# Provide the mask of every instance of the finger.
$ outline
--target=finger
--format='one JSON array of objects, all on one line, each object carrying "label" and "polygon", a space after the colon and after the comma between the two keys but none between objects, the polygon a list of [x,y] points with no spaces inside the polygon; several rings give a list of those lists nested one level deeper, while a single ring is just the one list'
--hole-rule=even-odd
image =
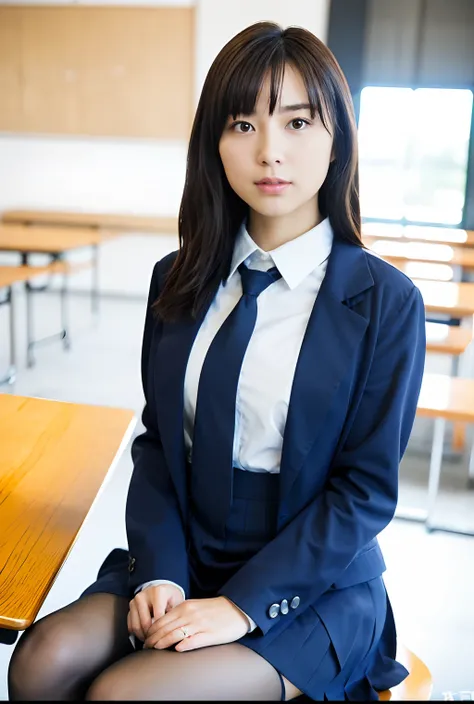
[{"label": "finger", "polygon": [[138,611],[139,618],[142,630],[145,638],[152,623],[151,612],[152,606],[149,602],[147,595],[143,593],[139,593],[135,598],[134,602]]},{"label": "finger", "polygon": [[167,599],[163,597],[162,591],[160,595],[160,590],[154,590],[152,598],[152,605],[153,613],[152,624],[166,614]]},{"label": "finger", "polygon": [[188,620],[184,609],[181,604],[165,614],[164,614],[154,621],[148,630],[147,637],[159,633],[161,638],[179,625]]},{"label": "finger", "polygon": [[150,648],[161,649],[165,649],[180,642],[185,637],[182,628],[175,628],[158,638],[156,634],[147,638],[145,642],[144,647]]},{"label": "finger", "polygon": [[175,646],[175,650],[179,652],[183,652],[192,650],[217,644],[210,633],[206,632],[201,632],[183,639]]},{"label": "finger", "polygon": [[145,635],[143,632],[137,607],[134,599],[130,603],[130,612],[129,610],[131,628],[129,632],[133,633],[137,637],[142,641],[146,640],[145,639]]}]

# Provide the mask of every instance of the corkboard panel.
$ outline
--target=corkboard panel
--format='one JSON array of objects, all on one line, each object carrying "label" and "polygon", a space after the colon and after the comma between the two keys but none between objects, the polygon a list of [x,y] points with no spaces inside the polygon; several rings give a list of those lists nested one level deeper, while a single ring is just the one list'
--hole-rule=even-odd
[{"label": "corkboard panel", "polygon": [[21,13],[10,7],[1,7],[0,12],[0,128],[9,131],[13,130],[17,127],[22,110],[21,55],[20,49],[21,35]]},{"label": "corkboard panel", "polygon": [[31,133],[172,139],[188,139],[193,115],[194,32],[194,8],[152,7],[36,6],[0,7],[0,77],[6,109],[0,111],[0,130]]}]

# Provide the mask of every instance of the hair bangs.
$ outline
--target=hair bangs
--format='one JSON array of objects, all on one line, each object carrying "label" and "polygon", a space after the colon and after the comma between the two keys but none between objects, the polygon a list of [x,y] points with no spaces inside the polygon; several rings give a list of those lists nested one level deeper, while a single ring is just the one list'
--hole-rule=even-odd
[{"label": "hair bangs", "polygon": [[280,100],[287,65],[291,65],[302,77],[306,90],[312,119],[318,114],[323,124],[328,130],[335,121],[334,117],[336,110],[332,100],[325,92],[324,77],[320,76],[310,57],[305,56],[305,47],[299,47],[299,52],[292,51],[293,47],[289,47],[283,35],[265,46],[257,56],[251,54],[248,47],[244,47],[242,54],[238,58],[234,70],[229,72],[223,90],[219,123],[223,126],[230,115],[235,119],[239,115],[252,115],[264,82],[269,76],[270,80],[269,93],[269,115],[273,114]]}]

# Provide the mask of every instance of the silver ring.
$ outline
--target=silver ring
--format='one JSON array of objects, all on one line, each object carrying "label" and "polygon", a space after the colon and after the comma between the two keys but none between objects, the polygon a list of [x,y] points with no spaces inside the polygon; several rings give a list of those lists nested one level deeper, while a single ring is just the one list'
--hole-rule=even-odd
[{"label": "silver ring", "polygon": [[187,638],[189,634],[188,633],[187,629],[184,627],[181,628],[184,638]]}]

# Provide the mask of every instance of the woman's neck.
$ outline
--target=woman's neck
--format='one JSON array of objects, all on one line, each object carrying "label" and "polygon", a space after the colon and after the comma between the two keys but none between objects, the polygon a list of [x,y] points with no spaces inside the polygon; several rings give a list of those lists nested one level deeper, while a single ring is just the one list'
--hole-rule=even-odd
[{"label": "woman's neck", "polygon": [[312,213],[307,213],[302,217],[295,213],[291,213],[285,216],[271,217],[265,216],[251,210],[248,217],[247,229],[254,242],[264,251],[271,251],[296,238],[307,232],[321,222],[322,218],[317,205]]}]

